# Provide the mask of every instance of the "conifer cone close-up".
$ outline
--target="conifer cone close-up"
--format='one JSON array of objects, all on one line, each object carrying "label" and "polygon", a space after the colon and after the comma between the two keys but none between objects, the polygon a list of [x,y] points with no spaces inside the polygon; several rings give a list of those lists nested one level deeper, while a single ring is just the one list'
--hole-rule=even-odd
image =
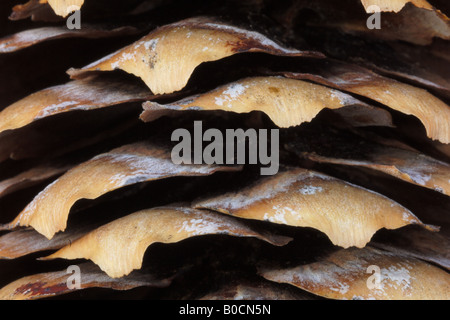
[{"label": "conifer cone close-up", "polygon": [[450,4],[447,0],[28,0],[2,0],[0,4],[0,300],[70,299],[149,300],[450,300]]}]

